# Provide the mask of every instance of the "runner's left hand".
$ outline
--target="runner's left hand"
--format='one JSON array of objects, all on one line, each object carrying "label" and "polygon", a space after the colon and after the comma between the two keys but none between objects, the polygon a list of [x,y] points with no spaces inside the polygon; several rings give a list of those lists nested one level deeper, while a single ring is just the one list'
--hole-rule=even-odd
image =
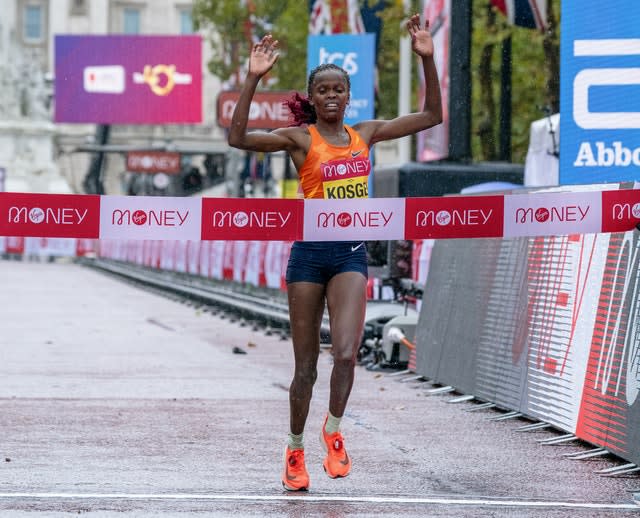
[{"label": "runner's left hand", "polygon": [[412,50],[418,55],[422,57],[431,57],[434,53],[434,47],[433,42],[429,28],[429,24],[428,20],[425,21],[424,28],[421,28],[420,23],[420,17],[418,14],[414,14],[406,23],[406,27],[412,39]]}]

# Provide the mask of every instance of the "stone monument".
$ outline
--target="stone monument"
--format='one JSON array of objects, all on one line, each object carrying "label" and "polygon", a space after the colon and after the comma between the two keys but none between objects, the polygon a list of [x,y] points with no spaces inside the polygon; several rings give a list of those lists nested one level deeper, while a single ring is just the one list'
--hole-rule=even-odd
[{"label": "stone monument", "polygon": [[4,190],[14,192],[72,193],[68,183],[61,175],[55,160],[55,145],[56,127],[51,120],[51,85],[47,82],[42,65],[43,61],[36,51],[29,51],[18,45],[12,36],[9,45],[8,60],[4,63],[0,63],[0,168],[5,169]]}]

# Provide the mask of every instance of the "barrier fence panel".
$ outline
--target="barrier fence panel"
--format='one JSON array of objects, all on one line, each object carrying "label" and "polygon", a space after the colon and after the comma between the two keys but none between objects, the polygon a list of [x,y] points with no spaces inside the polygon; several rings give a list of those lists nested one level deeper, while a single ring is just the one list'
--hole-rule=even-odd
[{"label": "barrier fence panel", "polygon": [[487,247],[492,249],[498,246],[496,266],[487,297],[484,303],[484,315],[477,353],[477,368],[474,374],[476,390],[475,394],[479,397],[508,408],[518,408],[525,380],[527,327],[527,289],[525,265],[528,250],[527,239],[516,238],[505,240],[496,240],[486,243]]},{"label": "barrier fence panel", "polygon": [[[417,331],[417,373],[467,393],[542,420],[640,465],[640,401],[640,275],[640,240],[637,230],[623,233],[578,235],[502,240],[440,240],[435,243]],[[497,263],[493,273],[487,265],[494,258]]]}]

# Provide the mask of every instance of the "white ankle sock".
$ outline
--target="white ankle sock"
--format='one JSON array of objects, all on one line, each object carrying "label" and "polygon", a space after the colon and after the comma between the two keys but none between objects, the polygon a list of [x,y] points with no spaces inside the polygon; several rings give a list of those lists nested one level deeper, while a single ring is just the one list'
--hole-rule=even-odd
[{"label": "white ankle sock", "polygon": [[340,418],[333,416],[329,411],[327,421],[325,427],[326,433],[331,434],[337,432],[339,429],[341,418]]},{"label": "white ankle sock", "polygon": [[288,437],[288,446],[290,450],[300,449],[304,449],[303,439],[304,437],[304,433],[297,435],[289,432]]}]

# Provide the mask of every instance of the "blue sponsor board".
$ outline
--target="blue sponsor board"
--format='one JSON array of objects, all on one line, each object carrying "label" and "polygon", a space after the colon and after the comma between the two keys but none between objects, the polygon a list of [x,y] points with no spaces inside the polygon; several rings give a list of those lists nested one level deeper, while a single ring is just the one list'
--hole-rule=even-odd
[{"label": "blue sponsor board", "polygon": [[345,123],[351,125],[363,120],[374,118],[374,93],[375,73],[374,69],[375,55],[375,34],[366,33],[364,34],[354,34],[310,35],[308,41],[307,74],[318,65],[326,63],[332,63],[341,67],[346,70],[350,77],[351,87],[351,99],[345,115]]},{"label": "blue sponsor board", "polygon": [[640,16],[640,0],[611,0],[607,2],[592,0],[566,0],[562,4],[561,61],[560,167],[559,184],[582,184],[640,180],[640,41],[638,27]]}]

